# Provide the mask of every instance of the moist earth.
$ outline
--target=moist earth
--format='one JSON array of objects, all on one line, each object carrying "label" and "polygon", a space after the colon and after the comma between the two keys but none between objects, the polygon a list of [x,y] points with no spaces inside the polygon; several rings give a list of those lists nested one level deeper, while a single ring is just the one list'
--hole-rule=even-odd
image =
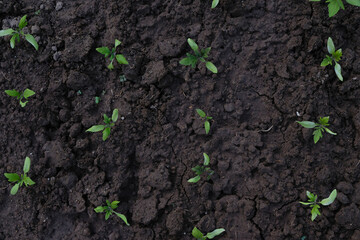
[{"label": "moist earth", "polygon": [[[24,40],[11,50],[8,37],[0,38],[0,121],[2,126],[0,130],[0,239],[186,239],[192,239],[191,231],[195,225],[204,233],[221,227],[227,231],[217,239],[261,240],[298,239],[360,239],[360,183],[359,179],[360,115],[360,9],[346,4],[346,9],[329,19],[325,1],[317,3],[294,0],[221,0],[217,8],[211,9],[211,0],[119,0],[69,0],[58,2],[51,0],[0,1],[0,29],[16,25],[21,16],[27,14],[29,23],[26,30],[35,36],[40,46],[38,52]],[[217,67],[219,74],[212,74],[200,63],[196,69],[180,65],[179,61],[191,50],[185,41],[191,37],[203,48],[211,46],[210,59]],[[26,156],[32,160],[29,176],[37,183],[29,188],[22,187],[15,196],[10,196],[11,185],[3,175],[6,171],[20,173]],[[334,203],[320,209],[322,214],[313,223],[310,219],[310,208],[301,205],[298,201],[306,201],[306,190],[319,194],[320,199],[327,197],[335,187],[339,194]],[[327,52],[325,43],[329,36],[333,39],[336,47],[343,50],[342,68],[344,83],[338,80],[332,67],[323,68],[319,66]],[[330,116],[330,128],[337,136],[326,134],[315,146],[311,129],[303,129],[296,121],[315,121],[321,116]],[[101,46],[112,47],[116,38],[123,42],[117,49],[127,58],[129,65],[116,65],[113,71],[107,70],[108,61],[94,49]],[[101,124],[103,113],[110,115],[114,108],[119,109],[119,119],[106,142],[102,142],[101,133],[84,132],[93,125]],[[127,216],[131,226],[127,226],[114,215],[106,222],[103,214],[95,214],[94,207],[104,205],[107,199],[120,201],[117,211]],[[210,156],[210,168],[216,172],[209,181],[201,180],[195,184],[186,181],[194,176],[191,168],[202,163],[204,151]],[[21,108],[17,100],[5,95],[4,90],[27,88],[35,91],[25,108]],[[198,107],[213,117],[210,133],[206,136],[202,121],[194,111]],[[94,100],[97,95],[102,99],[97,105]]]}]

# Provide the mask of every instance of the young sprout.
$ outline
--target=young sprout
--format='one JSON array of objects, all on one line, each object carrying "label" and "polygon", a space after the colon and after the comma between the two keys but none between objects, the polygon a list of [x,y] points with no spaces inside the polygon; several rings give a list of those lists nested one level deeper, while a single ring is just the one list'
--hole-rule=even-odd
[{"label": "young sprout", "polygon": [[188,180],[188,182],[194,183],[198,182],[201,178],[201,175],[204,173],[208,174],[207,175],[207,180],[210,180],[211,177],[214,173],[215,172],[208,167],[210,160],[209,156],[205,153],[203,153],[204,159],[203,167],[198,165],[196,167],[192,168],[192,172],[193,170],[197,176]]},{"label": "young sprout", "polygon": [[15,195],[18,191],[19,187],[21,187],[24,183],[26,187],[29,185],[33,185],[36,183],[30,179],[27,175],[28,171],[29,173],[31,161],[29,157],[26,157],[24,162],[23,173],[20,177],[17,173],[4,173],[5,177],[7,178],[9,182],[16,182],[16,183],[12,188],[10,193],[12,194],[10,195]]},{"label": "young sprout", "polygon": [[22,17],[20,21],[17,29],[15,30],[12,29],[0,30],[0,37],[4,36],[8,36],[8,35],[12,36],[10,40],[10,44],[11,48],[14,48],[15,46],[16,41],[19,42],[20,40],[20,36],[25,37],[26,41],[28,41],[37,51],[38,49],[38,44],[35,39],[31,34],[26,34],[23,32],[23,28],[27,26],[28,23],[26,19],[27,15],[26,15]]},{"label": "young sprout", "polygon": [[[343,4],[342,0],[326,0],[326,1],[328,4],[329,17],[331,17],[335,15],[340,9],[340,8],[344,10],[345,10],[344,4]],[[352,5],[360,7],[360,0],[346,0],[346,2]],[[315,2],[319,2],[322,0],[310,0],[308,1]]]},{"label": "young sprout", "polygon": [[327,55],[321,63],[321,66],[324,67],[330,64],[331,66],[333,61],[335,62],[335,66],[334,68],[337,76],[340,81],[343,81],[343,78],[341,72],[341,67],[338,61],[341,60],[342,54],[342,49],[340,49],[336,50],[332,39],[329,36],[327,43],[327,47],[328,51],[331,55],[332,56]]},{"label": "young sprout", "polygon": [[96,96],[95,99],[95,103],[98,104],[99,104],[99,103],[101,99],[100,97]]},{"label": "young sprout", "polygon": [[115,212],[114,210],[117,208],[120,201],[114,201],[110,203],[110,201],[108,200],[106,200],[107,206],[99,206],[93,209],[96,213],[100,213],[105,212],[105,220],[108,220],[110,216],[114,213],[115,214],[120,218],[126,223],[126,225],[130,226],[125,215]]},{"label": "young sprout", "polygon": [[128,62],[125,57],[121,54],[117,54],[116,51],[116,49],[121,43],[122,42],[116,39],[115,40],[115,46],[113,47],[111,51],[110,50],[108,47],[104,47],[96,48],[97,51],[105,56],[105,58],[109,58],[110,62],[109,66],[108,64],[108,69],[112,70],[114,69],[113,62],[115,58],[119,64],[128,64]]},{"label": "young sprout", "polygon": [[209,120],[213,119],[212,118],[212,117],[206,115],[206,114],[203,110],[199,109],[196,109],[196,111],[200,117],[204,119],[205,120],[204,125],[206,134],[208,134],[210,130],[210,124]]},{"label": "young sprout", "polygon": [[192,231],[192,236],[199,240],[201,240],[212,239],[221,234],[226,231],[224,230],[226,229],[220,228],[221,229],[216,229],[213,231],[204,235],[200,230],[195,227],[194,228]]},{"label": "young sprout", "polygon": [[213,0],[212,3],[212,7],[210,8],[214,8],[218,5],[219,1],[220,0]]},{"label": "young sprout", "polygon": [[316,123],[309,121],[297,121],[300,125],[306,128],[313,128],[315,129],[313,133],[314,137],[314,143],[316,144],[319,140],[319,139],[323,137],[322,132],[326,131],[328,133],[334,135],[338,135],[326,127],[329,126],[328,121],[329,121],[329,117],[328,116],[326,117],[320,117],[318,123]]},{"label": "young sprout", "polygon": [[187,41],[190,46],[194,52],[195,54],[196,55],[189,54],[191,53],[186,53],[187,57],[182,59],[179,63],[182,65],[188,66],[191,65],[193,69],[194,68],[195,68],[198,61],[204,62],[206,65],[206,66],[211,72],[216,73],[218,72],[216,66],[212,63],[209,61],[204,60],[208,57],[208,53],[210,52],[211,48],[212,47],[209,47],[205,49],[199,49],[198,45],[190,38],[188,38]]},{"label": "young sprout", "polygon": [[114,109],[112,115],[111,120],[105,113],[104,115],[104,119],[105,125],[95,125],[90,128],[85,131],[87,132],[96,132],[103,131],[103,141],[105,141],[109,136],[111,127],[113,127],[118,118],[118,109]]},{"label": "young sprout", "polygon": [[320,215],[321,215],[319,209],[320,208],[319,204],[324,205],[322,206],[327,206],[333,203],[337,195],[337,191],[335,188],[331,193],[329,197],[322,200],[323,201],[317,202],[317,195],[314,194],[308,191],[306,191],[307,196],[308,198],[308,202],[300,202],[301,204],[306,205],[310,205],[311,208],[312,206],[311,215],[312,213],[311,220],[314,221],[317,216]]},{"label": "young sprout", "polygon": [[35,92],[29,89],[25,89],[23,92],[19,92],[15,90],[5,90],[5,93],[10,96],[12,97],[16,97],[18,99],[21,106],[21,107],[25,107],[28,101],[22,102],[22,99],[26,98],[24,99],[26,100],[30,97],[36,94],[35,93]]}]

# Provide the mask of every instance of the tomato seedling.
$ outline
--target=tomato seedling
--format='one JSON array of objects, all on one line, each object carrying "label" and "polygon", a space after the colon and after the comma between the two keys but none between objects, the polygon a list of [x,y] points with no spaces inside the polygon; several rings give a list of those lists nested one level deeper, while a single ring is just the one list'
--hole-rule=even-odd
[{"label": "tomato seedling", "polygon": [[206,115],[206,114],[203,110],[199,109],[196,109],[196,111],[200,117],[204,119],[205,120],[204,125],[206,134],[208,134],[210,130],[210,124],[209,120],[213,119],[212,118],[212,117]]},{"label": "tomato seedling", "polygon": [[210,180],[211,177],[214,173],[215,172],[208,167],[210,160],[209,156],[205,153],[203,153],[204,159],[203,167],[198,165],[196,167],[192,168],[192,172],[193,170],[197,176],[188,180],[188,182],[194,183],[198,182],[201,178],[201,175],[205,173],[207,174],[207,180]]},{"label": "tomato seedling", "polygon": [[111,50],[107,47],[102,47],[96,48],[97,51],[105,56],[105,58],[109,58],[110,62],[111,63],[107,66],[108,68],[108,69],[112,70],[114,69],[113,62],[115,58],[119,64],[123,64],[127,65],[128,63],[128,62],[124,56],[124,55],[116,53],[116,49],[121,43],[122,42],[116,39],[115,40],[115,45]]},{"label": "tomato seedling", "polygon": [[[326,1],[328,4],[329,17],[331,17],[335,15],[341,9],[345,10],[345,8],[342,0],[326,0]],[[360,0],[346,0],[346,2],[352,5],[360,7]],[[315,2],[319,2],[322,0],[310,0],[308,1]]]},{"label": "tomato seedling", "polygon": [[21,107],[25,107],[28,101],[22,102],[22,99],[26,99],[26,100],[30,97],[36,94],[35,93],[35,92],[29,89],[25,89],[23,92],[19,92],[15,90],[5,90],[5,93],[10,96],[12,97],[16,97],[18,99],[21,106]]},{"label": "tomato seedling", "polygon": [[112,115],[111,120],[105,113],[104,115],[104,119],[105,125],[95,125],[90,128],[85,131],[87,132],[96,132],[103,131],[103,141],[105,141],[109,136],[111,127],[113,127],[118,118],[118,109],[114,109]]},{"label": "tomato seedling", "polygon": [[0,37],[4,36],[8,36],[8,35],[12,36],[10,40],[10,44],[11,48],[14,48],[16,42],[20,42],[20,36],[25,37],[26,41],[28,41],[37,51],[38,49],[38,44],[34,37],[30,34],[25,34],[23,30],[23,28],[27,26],[28,23],[26,19],[27,15],[26,15],[22,17],[16,30],[12,29],[0,30]]},{"label": "tomato seedling", "polygon": [[199,240],[201,240],[212,239],[221,234],[226,231],[224,230],[226,229],[220,228],[221,229],[216,229],[213,231],[204,235],[200,230],[195,227],[194,228],[192,231],[192,236]]},{"label": "tomato seedling", "polygon": [[182,65],[189,66],[190,64],[192,68],[195,68],[198,61],[203,62],[207,65],[206,66],[211,72],[216,73],[218,72],[216,66],[212,63],[209,61],[204,60],[208,57],[208,53],[210,52],[211,48],[211,47],[206,48],[201,50],[195,42],[195,41],[190,38],[188,38],[187,41],[189,45],[192,49],[194,51],[195,55],[189,54],[191,53],[186,53],[187,57],[182,59],[179,63]]},{"label": "tomato seedling", "polygon": [[327,43],[327,47],[328,51],[331,55],[332,56],[326,55],[326,56],[321,63],[321,66],[324,67],[330,64],[331,66],[333,61],[334,61],[335,65],[334,69],[337,76],[340,81],[343,81],[343,78],[341,72],[341,67],[338,61],[340,61],[342,56],[342,49],[339,49],[335,51],[335,47],[332,39],[329,36]]},{"label": "tomato seedling", "polygon": [[307,196],[308,198],[308,202],[300,202],[301,204],[306,205],[310,205],[311,208],[312,206],[311,215],[312,213],[311,220],[314,221],[317,216],[322,214],[319,212],[320,207],[319,203],[320,204],[324,206],[328,206],[328,205],[332,204],[335,199],[337,195],[337,191],[335,188],[331,193],[329,197],[322,200],[323,201],[317,202],[317,195],[314,194],[308,191],[306,191]]},{"label": "tomato seedling", "polygon": [[5,177],[7,178],[9,182],[16,182],[16,183],[12,188],[10,193],[12,194],[10,195],[15,195],[18,191],[19,187],[21,187],[24,183],[27,188],[29,184],[30,185],[34,185],[36,183],[30,179],[27,175],[28,171],[29,173],[31,161],[29,157],[26,157],[24,162],[23,173],[24,174],[19,175],[15,173],[4,173]]},{"label": "tomato seedling", "polygon": [[126,224],[126,225],[130,226],[125,215],[119,213],[114,211],[117,208],[120,201],[112,201],[111,204],[109,200],[106,200],[107,206],[99,206],[93,209],[96,213],[100,213],[105,212],[105,220],[108,220],[111,215],[114,214],[116,215],[123,220]]},{"label": "tomato seedling", "polygon": [[210,8],[214,8],[218,5],[219,1],[220,0],[213,0],[212,3],[212,7]]},{"label": "tomato seedling", "polygon": [[326,127],[329,126],[328,121],[329,121],[329,117],[328,116],[326,117],[320,117],[318,123],[316,123],[309,121],[297,121],[300,125],[306,128],[313,128],[315,129],[313,133],[314,137],[314,143],[316,144],[319,140],[322,136],[323,138],[322,132],[326,131],[328,133],[334,135],[338,135]]}]

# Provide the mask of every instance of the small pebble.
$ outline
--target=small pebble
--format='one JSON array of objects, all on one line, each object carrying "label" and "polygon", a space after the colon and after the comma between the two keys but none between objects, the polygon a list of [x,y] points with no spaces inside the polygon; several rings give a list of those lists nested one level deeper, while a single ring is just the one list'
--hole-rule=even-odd
[{"label": "small pebble", "polygon": [[56,11],[60,11],[63,7],[63,2],[57,2],[56,5],[55,9]]},{"label": "small pebble", "polygon": [[56,46],[52,46],[52,50],[56,52],[57,51],[57,47]]},{"label": "small pebble", "polygon": [[31,27],[31,33],[33,34],[37,34],[41,31],[40,30],[39,26],[35,25]]},{"label": "small pebble", "polygon": [[54,52],[53,59],[56,61],[58,61],[61,56],[61,53],[60,52],[56,52],[55,54]]}]

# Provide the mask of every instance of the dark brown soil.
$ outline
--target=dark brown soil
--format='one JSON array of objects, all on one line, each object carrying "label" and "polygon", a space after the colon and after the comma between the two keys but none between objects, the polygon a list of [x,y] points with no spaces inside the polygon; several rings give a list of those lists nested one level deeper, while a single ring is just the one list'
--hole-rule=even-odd
[{"label": "dark brown soil", "polygon": [[[262,239],[271,240],[360,239],[360,164],[358,151],[360,146],[360,9],[348,5],[334,17],[329,20],[326,4],[295,0],[220,0],[219,6],[212,10],[210,0],[64,0],[61,10],[55,10],[57,2],[53,0],[0,0],[0,28],[6,28],[9,21],[28,14],[29,31],[39,38],[39,52],[23,40],[13,51],[6,37],[0,39],[0,136],[0,239],[154,239],[192,239],[191,230],[195,225],[204,232],[223,227],[227,232],[217,239],[239,240]],[[218,67],[219,74],[211,74],[202,64],[195,70],[177,63],[190,49],[185,41],[190,36],[202,47],[212,46],[209,59]],[[10,196],[11,185],[2,173],[20,172],[26,155],[32,159],[30,175],[37,185],[21,189],[17,195]],[[306,199],[306,189],[324,198],[335,188],[339,191],[335,204],[321,208],[322,214],[313,223],[310,219],[310,209],[298,204]],[[342,65],[344,82],[338,80],[332,67],[323,68],[319,66],[326,53],[326,39],[331,36],[337,48],[343,49]],[[339,135],[333,136],[327,134],[315,145],[312,139],[312,131],[301,127],[294,121],[315,120],[321,116],[330,116],[331,129]],[[115,37],[123,42],[119,49],[129,61],[128,67],[115,64],[115,71],[106,69],[107,61],[94,48],[113,45]],[[120,118],[107,141],[103,142],[100,133],[85,133],[86,128],[102,122],[102,113],[110,114],[114,108],[119,108]],[[211,180],[192,184],[186,181],[194,175],[191,168],[201,163],[203,151],[211,157],[210,166],[216,172]],[[130,228],[114,215],[106,222],[103,214],[96,214],[93,208],[104,204],[106,199],[121,201],[118,210],[129,218]],[[16,100],[7,96],[4,89],[22,89],[29,88],[37,92],[24,109]],[[199,107],[214,118],[209,136],[205,135],[202,122],[194,111]],[[101,102],[97,105],[93,99],[101,95]],[[128,81],[119,81],[123,74]]]}]

